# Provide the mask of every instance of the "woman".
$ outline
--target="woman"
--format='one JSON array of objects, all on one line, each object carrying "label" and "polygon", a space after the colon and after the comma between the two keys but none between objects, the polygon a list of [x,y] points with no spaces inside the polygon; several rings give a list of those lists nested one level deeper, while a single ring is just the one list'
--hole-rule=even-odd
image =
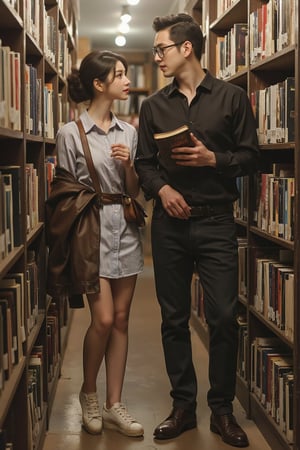
[{"label": "woman", "polygon": [[[102,427],[115,429],[128,436],[143,436],[143,427],[128,412],[125,405],[121,403],[121,397],[127,358],[129,313],[136,282],[137,274],[141,272],[143,267],[142,249],[139,230],[134,224],[125,223],[122,204],[105,204],[100,207],[100,265],[99,269],[100,293],[87,295],[91,318],[84,340],[83,349],[83,382],[79,396],[82,409],[82,419],[85,430],[92,434],[101,434]],[[129,93],[129,80],[126,75],[128,66],[126,61],[122,56],[106,51],[93,51],[82,60],[79,70],[74,69],[68,78],[69,96],[77,103],[89,100],[89,107],[80,116],[89,144],[93,161],[102,191],[108,193],[125,193],[135,198],[139,192],[138,178],[133,165],[137,141],[136,129],[129,124],[118,119],[112,112],[113,100],[127,100]],[[75,122],[66,123],[57,133],[58,166],[68,170],[81,183],[92,187],[92,182],[85,159],[78,128]],[[96,389],[96,380],[103,358],[106,366],[106,400],[101,415]]]}]

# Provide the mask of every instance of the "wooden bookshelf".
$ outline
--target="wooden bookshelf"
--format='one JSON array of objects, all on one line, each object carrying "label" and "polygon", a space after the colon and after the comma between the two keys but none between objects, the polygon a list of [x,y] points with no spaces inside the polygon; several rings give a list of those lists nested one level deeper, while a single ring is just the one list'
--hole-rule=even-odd
[{"label": "wooden bookshelf", "polygon": [[[212,74],[219,77],[224,75],[219,69],[218,45],[237,23],[248,24],[248,35],[246,49],[246,65],[240,70],[224,76],[225,80],[243,87],[248,94],[257,117],[257,125],[261,151],[261,164],[257,175],[239,180],[241,196],[235,208],[238,236],[246,242],[246,251],[241,264],[246,266],[246,285],[240,293],[239,304],[239,314],[246,322],[243,339],[240,343],[244,353],[242,376],[238,371],[237,394],[249,418],[254,420],[268,441],[272,449],[298,449],[300,445],[300,430],[298,426],[300,418],[299,374],[300,364],[300,341],[299,337],[300,309],[297,301],[300,293],[299,275],[300,271],[300,247],[298,234],[300,213],[298,196],[300,184],[299,170],[300,166],[298,147],[300,142],[299,111],[300,106],[299,95],[299,1],[234,0],[186,1],[186,11],[193,15],[203,30],[204,38],[204,53],[202,61],[203,67],[208,68]],[[294,425],[290,431],[281,416],[279,423],[253,388],[253,368],[251,368],[251,351],[255,355],[254,344],[261,337],[274,337],[278,339],[281,353],[292,355],[291,385],[281,374],[281,388],[286,384],[290,397],[289,403]],[[260,263],[267,271],[273,263],[261,262],[259,258],[266,259],[270,256],[275,259],[272,275],[268,278],[268,283],[272,283],[281,269],[276,266],[288,266],[288,271],[292,272],[290,283],[285,285],[290,289],[289,300],[290,304],[283,310],[285,315],[293,311],[291,319],[291,331],[286,330],[286,323],[281,321],[283,312],[278,310],[280,303],[271,306],[266,303],[269,297],[266,293],[258,295],[261,280]],[[276,188],[284,182],[279,178],[292,178],[292,191],[285,191],[285,201],[290,212],[292,202],[293,212],[283,219],[271,218],[271,211],[277,211],[278,205],[274,199],[277,194]],[[276,107],[271,114],[264,109],[256,108],[257,104],[252,100],[259,98],[263,106],[267,104],[273,107],[275,103],[267,103],[276,90],[285,96],[277,100],[294,120],[289,129],[294,135],[283,131],[286,126],[282,124],[286,118]],[[197,316],[197,289],[192,288],[193,305],[192,323],[202,339],[207,343],[207,331],[202,319]],[[278,40],[272,41],[272,24],[267,21],[267,12],[272,13],[271,6],[276,3],[273,14],[279,16],[277,34]],[[265,207],[261,190],[261,174],[269,173],[267,186],[272,187],[272,192],[266,195],[269,203]],[[286,86],[288,78],[294,78],[294,107],[286,106],[287,92]],[[273,173],[274,163],[277,167],[289,164],[293,171],[293,175],[277,174]],[[278,134],[272,132],[275,116],[281,119],[281,126],[276,125]],[[262,215],[262,204],[267,212],[267,218]],[[282,255],[289,260],[282,261]],[[275,294],[279,295],[276,284]],[[281,203],[284,197],[279,196]],[[276,265],[281,258],[281,263]]]},{"label": "wooden bookshelf", "polygon": [[[77,13],[72,0],[0,0],[0,83],[1,87],[0,102],[0,193],[1,201],[0,238],[0,290],[8,278],[15,280],[11,289],[15,296],[13,305],[17,306],[16,313],[9,312],[4,299],[0,312],[0,424],[1,442],[11,443],[14,450],[38,450],[42,448],[65,348],[71,316],[68,306],[60,299],[51,299],[45,293],[46,263],[47,258],[44,231],[44,206],[46,195],[45,157],[55,153],[55,136],[59,126],[71,118],[73,113],[67,99],[67,86],[66,77],[77,58]],[[11,340],[14,351],[10,348],[11,366],[9,371],[5,351],[6,329],[11,329],[12,336],[16,333],[16,339]],[[4,167],[17,167],[18,179],[4,177]],[[8,66],[6,58],[15,62]],[[12,211],[7,207],[12,202]],[[16,332],[15,324],[20,325]],[[34,353],[36,359],[30,359]]]}]

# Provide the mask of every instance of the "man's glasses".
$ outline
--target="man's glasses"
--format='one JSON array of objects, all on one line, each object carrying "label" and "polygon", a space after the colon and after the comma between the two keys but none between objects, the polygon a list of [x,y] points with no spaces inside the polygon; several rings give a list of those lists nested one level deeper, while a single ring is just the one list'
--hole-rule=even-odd
[{"label": "man's glasses", "polygon": [[160,58],[163,58],[165,54],[165,50],[169,48],[181,45],[186,41],[182,41],[182,42],[175,43],[168,45],[164,46],[160,46],[154,47],[153,46],[152,51],[154,58],[156,55]]}]

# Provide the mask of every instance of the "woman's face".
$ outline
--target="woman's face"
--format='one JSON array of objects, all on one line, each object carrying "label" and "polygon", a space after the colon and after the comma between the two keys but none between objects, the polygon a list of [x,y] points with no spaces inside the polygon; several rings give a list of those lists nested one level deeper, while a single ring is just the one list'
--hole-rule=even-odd
[{"label": "woman's face", "polygon": [[126,75],[126,69],[121,61],[117,61],[115,68],[109,75],[105,84],[106,89],[105,90],[106,94],[109,95],[112,100],[118,99],[119,100],[125,100],[128,98],[130,81]]}]

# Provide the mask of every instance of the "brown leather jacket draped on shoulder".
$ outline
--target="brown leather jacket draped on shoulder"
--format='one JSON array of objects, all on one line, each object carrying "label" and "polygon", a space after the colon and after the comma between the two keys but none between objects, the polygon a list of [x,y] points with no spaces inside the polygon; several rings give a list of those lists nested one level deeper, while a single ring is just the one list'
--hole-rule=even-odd
[{"label": "brown leather jacket draped on shoulder", "polygon": [[49,295],[56,297],[64,295],[69,297],[70,307],[83,307],[82,293],[98,293],[100,289],[99,278],[99,271],[100,257],[99,253],[100,241],[100,218],[99,211],[100,203],[98,194],[90,188],[78,182],[71,173],[62,168],[57,168],[55,177],[52,183],[50,195],[46,202],[46,239],[49,251],[47,274],[47,291]]}]

